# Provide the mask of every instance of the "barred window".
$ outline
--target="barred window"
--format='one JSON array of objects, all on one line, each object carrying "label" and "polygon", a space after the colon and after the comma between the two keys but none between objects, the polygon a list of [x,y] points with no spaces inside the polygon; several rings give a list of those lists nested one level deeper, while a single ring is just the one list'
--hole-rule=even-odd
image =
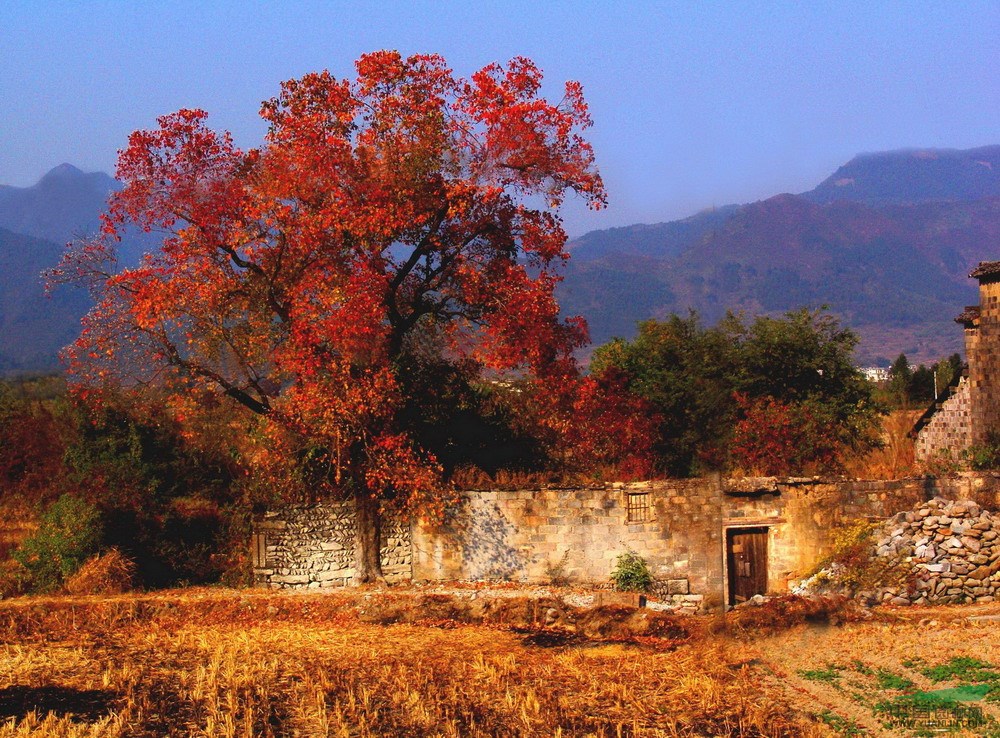
[{"label": "barred window", "polygon": [[627,495],[627,522],[632,523],[647,522],[652,519],[652,515],[650,503],[650,496],[648,492],[629,492]]}]

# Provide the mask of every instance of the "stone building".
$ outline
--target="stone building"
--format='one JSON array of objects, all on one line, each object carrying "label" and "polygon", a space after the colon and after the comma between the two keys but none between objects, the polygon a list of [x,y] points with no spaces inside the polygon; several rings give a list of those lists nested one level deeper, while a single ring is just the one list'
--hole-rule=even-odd
[{"label": "stone building", "polygon": [[962,453],[971,447],[985,445],[1000,432],[1000,261],[981,262],[969,276],[979,281],[980,305],[968,306],[955,320],[964,327],[968,374],[920,418],[914,428],[916,459],[926,463],[938,459],[954,462],[961,461]]},{"label": "stone building", "polygon": [[982,262],[969,276],[979,280],[980,304],[971,310],[972,317],[965,322],[966,350],[969,364],[971,419],[971,439],[973,444],[979,445],[987,443],[1000,429],[1000,261]]},{"label": "stone building", "polygon": [[[923,478],[884,481],[762,478],[726,479],[719,477],[568,488],[468,491],[450,519],[439,526],[390,520],[383,528],[383,567],[389,581],[496,580],[541,583],[607,584],[618,556],[630,550],[646,559],[655,580],[654,592],[683,610],[700,611],[737,603],[758,594],[786,591],[790,582],[803,578],[830,549],[832,532],[845,523],[864,518],[884,518],[938,496],[976,501],[993,510],[1000,501],[1000,478],[976,473],[941,479]],[[354,528],[351,501],[275,509],[256,522],[253,553],[255,580],[262,586],[318,589],[346,584],[353,575]]]}]

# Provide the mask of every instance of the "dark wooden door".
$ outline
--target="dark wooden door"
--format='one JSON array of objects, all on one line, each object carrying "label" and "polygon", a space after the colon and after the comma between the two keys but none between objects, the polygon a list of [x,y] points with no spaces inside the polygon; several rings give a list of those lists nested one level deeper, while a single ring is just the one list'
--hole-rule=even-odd
[{"label": "dark wooden door", "polygon": [[727,563],[729,579],[729,604],[734,605],[747,600],[757,594],[767,594],[767,528],[746,528],[744,529],[730,529],[727,533]]}]

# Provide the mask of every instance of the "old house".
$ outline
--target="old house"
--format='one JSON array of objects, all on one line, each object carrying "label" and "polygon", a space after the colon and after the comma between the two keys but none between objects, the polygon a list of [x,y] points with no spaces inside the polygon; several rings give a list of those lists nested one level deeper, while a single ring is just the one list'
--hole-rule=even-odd
[{"label": "old house", "polygon": [[[705,478],[567,488],[468,491],[448,523],[438,526],[392,520],[383,530],[383,566],[389,581],[494,580],[545,583],[607,584],[618,555],[632,550],[646,560],[656,581],[655,592],[684,610],[699,611],[737,603],[759,593],[784,592],[790,583],[806,575],[830,548],[831,535],[841,524],[861,518],[883,518],[939,495],[952,499],[976,499],[986,507],[995,507],[1000,496],[1000,480],[988,475],[967,474],[943,479],[918,478],[902,480],[744,479]],[[353,503],[344,501],[274,510],[256,522],[253,548],[255,580],[265,586],[322,588],[346,585],[353,575]]]},{"label": "old house", "polygon": [[960,462],[969,447],[987,445],[1000,431],[1000,261],[981,262],[969,276],[979,281],[980,304],[967,307],[955,320],[964,327],[968,372],[935,403],[918,421],[914,429],[916,459],[922,462]]}]

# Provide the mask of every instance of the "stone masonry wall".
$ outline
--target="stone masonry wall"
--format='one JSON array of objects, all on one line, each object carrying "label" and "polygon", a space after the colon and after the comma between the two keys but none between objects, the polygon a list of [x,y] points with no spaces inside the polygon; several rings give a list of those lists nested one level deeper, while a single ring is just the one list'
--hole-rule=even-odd
[{"label": "stone masonry wall", "polygon": [[[347,585],[354,576],[354,557],[355,537],[353,501],[321,503],[307,506],[291,506],[266,513],[255,525],[253,546],[255,583],[282,588],[321,588]],[[383,571],[388,581],[410,580],[412,553],[409,525],[394,517],[383,521],[381,556]]]},{"label": "stone masonry wall", "polygon": [[[724,600],[726,583],[726,531],[735,528],[766,528],[768,545],[768,590],[784,592],[790,582],[801,578],[829,552],[831,532],[841,524],[861,518],[885,518],[938,496],[951,500],[973,500],[986,509],[1000,509],[1000,476],[968,473],[947,478],[920,478],[884,481],[759,478],[727,481],[717,477],[594,486],[589,488],[469,491],[446,524],[435,527],[391,521],[384,525],[383,567],[390,580],[504,580],[543,583],[607,584],[617,556],[630,549],[646,559],[656,580],[655,593],[686,610],[715,608]],[[289,508],[268,513],[255,528],[255,577],[258,583],[282,587],[330,587],[348,583],[353,575],[353,504],[348,502]]]},{"label": "stone masonry wall", "polygon": [[[418,579],[500,579],[542,583],[557,580],[596,583],[606,583],[619,555],[631,549],[646,559],[659,586],[659,594],[670,595],[678,603],[700,608],[705,594],[721,576],[722,529],[721,525],[722,491],[717,480],[695,479],[662,481],[627,485],[617,484],[579,489],[490,490],[467,493],[463,505],[446,525],[438,528],[415,527],[414,534],[414,577]],[[628,503],[631,495],[633,503],[648,503],[644,521],[629,522]]]},{"label": "stone masonry wall", "polygon": [[915,442],[915,456],[917,461],[926,462],[936,459],[958,461],[957,455],[972,446],[971,405],[971,388],[968,379],[962,378],[954,392],[940,405],[925,427],[920,430]]},{"label": "stone masonry wall", "polygon": [[966,350],[970,373],[972,415],[972,442],[977,445],[987,444],[991,434],[1000,431],[1000,280],[993,276],[980,280],[980,299],[978,328],[974,329],[972,337],[967,330]]},{"label": "stone masonry wall", "polygon": [[[600,486],[587,489],[550,489],[468,492],[460,510],[447,525],[434,529],[416,526],[413,533],[415,579],[500,579],[542,583],[558,579],[585,583],[607,583],[618,555],[630,549],[646,559],[657,582],[656,591],[686,609],[713,607],[723,600],[726,574],[725,531],[730,528],[766,528],[768,533],[768,578],[770,591],[784,592],[789,582],[805,575],[829,550],[831,533],[837,526],[858,518],[884,518],[935,496],[961,495],[964,499],[997,497],[998,479],[971,475],[947,480],[917,479],[886,481],[745,479],[724,481],[718,478],[659,481],[641,484]],[[645,522],[629,522],[629,496],[648,494],[651,518]]]}]

